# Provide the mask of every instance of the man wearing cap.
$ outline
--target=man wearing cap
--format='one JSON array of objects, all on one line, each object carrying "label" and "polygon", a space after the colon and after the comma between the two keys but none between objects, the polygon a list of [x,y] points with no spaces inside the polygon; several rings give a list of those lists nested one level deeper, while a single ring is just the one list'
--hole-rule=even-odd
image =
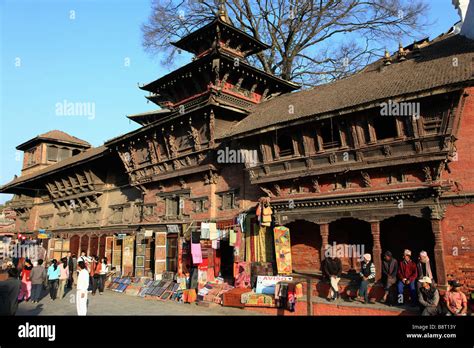
[{"label": "man wearing cap", "polygon": [[398,303],[403,304],[404,302],[403,295],[405,287],[408,286],[410,290],[410,297],[412,306],[416,306],[417,299],[416,294],[416,281],[418,273],[416,264],[411,260],[411,251],[405,248],[403,259],[400,263],[398,269],[397,276],[399,280],[397,284],[399,299]]},{"label": "man wearing cap", "polygon": [[371,260],[371,254],[363,254],[363,260],[361,263],[361,270],[359,274],[361,277],[361,281],[359,289],[359,293],[358,300],[364,303],[369,303],[368,291],[368,287],[369,283],[374,283],[375,279],[376,272],[374,263]]},{"label": "man wearing cap", "polygon": [[421,251],[419,255],[419,260],[417,264],[417,267],[418,279],[422,279],[424,277],[429,277],[432,281],[432,283],[434,283],[434,279],[433,274],[431,268],[431,264],[430,260],[426,251]]},{"label": "man wearing cap", "polygon": [[447,311],[446,315],[451,316],[465,316],[467,311],[467,298],[465,294],[461,290],[461,285],[458,281],[453,281],[450,290],[445,293],[444,299],[447,307]]},{"label": "man wearing cap", "polygon": [[439,314],[438,306],[439,302],[439,292],[432,283],[431,277],[425,276],[418,281],[421,285],[418,292],[418,300],[421,306],[422,310],[422,316],[435,316]]}]

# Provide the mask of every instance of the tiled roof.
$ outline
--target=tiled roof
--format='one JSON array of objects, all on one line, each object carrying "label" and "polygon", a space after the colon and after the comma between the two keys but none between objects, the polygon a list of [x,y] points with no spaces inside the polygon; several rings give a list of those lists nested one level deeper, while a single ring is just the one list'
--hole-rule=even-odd
[{"label": "tiled roof", "polygon": [[42,140],[52,140],[56,141],[69,143],[83,146],[84,147],[90,147],[91,145],[87,142],[83,140],[76,137],[70,135],[62,131],[58,130],[52,130],[37,136],[17,146],[17,149],[22,149],[28,144]]},{"label": "tiled roof", "polygon": [[58,130],[53,130],[46,133],[39,135],[40,138],[46,138],[53,139],[75,143],[83,145],[90,145],[88,142],[78,138],[70,135],[62,131]]},{"label": "tiled roof", "polygon": [[[474,41],[460,35],[447,34],[434,40],[428,45],[419,50],[420,55],[416,60],[410,52],[405,61],[398,61],[396,53],[392,58],[392,64],[385,67],[382,59],[377,61],[350,77],[302,91],[286,94],[261,103],[253,107],[249,115],[231,128],[220,137],[224,138],[258,130],[262,132],[268,127],[303,119],[307,117],[328,114],[383,101],[389,98],[399,97],[431,90],[436,88],[474,82]],[[294,113],[289,112],[290,105]]]},{"label": "tiled roof", "polygon": [[65,159],[61,161],[51,165],[47,167],[32,173],[23,175],[18,177],[6,184],[0,187],[0,193],[5,192],[7,189],[30,180],[39,178],[70,166],[79,164],[91,159],[104,153],[108,149],[104,145],[89,149],[79,154]]}]

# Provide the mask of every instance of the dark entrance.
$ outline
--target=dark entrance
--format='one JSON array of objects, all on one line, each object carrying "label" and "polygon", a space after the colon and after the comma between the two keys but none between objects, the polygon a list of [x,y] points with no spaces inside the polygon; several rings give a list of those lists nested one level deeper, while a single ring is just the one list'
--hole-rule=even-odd
[{"label": "dark entrance", "polygon": [[216,250],[216,256],[219,257],[220,255],[220,274],[225,280],[233,278],[233,261],[234,263],[233,247],[229,245],[229,240],[221,240],[219,249]]},{"label": "dark entrance", "polygon": [[434,234],[433,234],[430,221],[424,219],[406,215],[398,215],[382,221],[380,224],[380,235],[382,252],[389,250],[398,261],[402,260],[403,251],[407,249],[411,250],[413,261],[418,262],[418,256],[421,251],[427,251],[431,264],[431,269],[436,280],[436,269],[434,253]]},{"label": "dark entrance", "polygon": [[70,238],[70,250],[72,255],[80,256],[80,237],[77,235],[75,235]]},{"label": "dark entrance", "polygon": [[293,272],[300,273],[312,273],[319,272],[321,268],[321,252],[322,242],[319,227],[317,224],[304,220],[298,220],[284,225],[290,229],[291,252]]},{"label": "dark entrance", "polygon": [[331,247],[336,246],[337,250],[341,250],[344,257],[340,257],[343,267],[343,271],[358,270],[361,256],[366,253],[372,254],[373,240],[371,230],[370,223],[360,220],[352,218],[343,218],[330,223],[329,228],[329,235],[328,240]]}]

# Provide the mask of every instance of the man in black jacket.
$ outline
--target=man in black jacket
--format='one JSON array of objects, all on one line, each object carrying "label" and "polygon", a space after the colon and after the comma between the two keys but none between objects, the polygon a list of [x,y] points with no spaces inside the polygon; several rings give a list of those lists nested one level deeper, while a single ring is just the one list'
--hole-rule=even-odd
[{"label": "man in black jacket", "polygon": [[396,283],[397,279],[398,263],[396,259],[392,255],[391,251],[386,251],[384,254],[384,258],[382,264],[382,281],[385,289],[385,293],[381,301],[383,303],[387,303],[387,297],[392,293],[393,287]]},{"label": "man in black jacket", "polygon": [[68,268],[69,272],[69,276],[66,287],[70,289],[72,288],[73,282],[73,275],[75,270],[75,266],[74,261],[72,257],[71,252],[68,252],[66,257],[67,261]]},{"label": "man in black jacket", "polygon": [[18,305],[18,296],[20,291],[21,283],[18,277],[19,273],[16,268],[9,268],[8,273],[9,279],[0,282],[0,315],[4,315],[11,316],[15,315]]},{"label": "man in black jacket", "polygon": [[342,264],[340,259],[335,256],[335,250],[329,250],[329,256],[325,258],[324,267],[324,271],[330,280],[330,287],[327,299],[328,301],[332,301],[336,300],[339,296],[339,292],[338,283],[339,283],[342,271]]}]

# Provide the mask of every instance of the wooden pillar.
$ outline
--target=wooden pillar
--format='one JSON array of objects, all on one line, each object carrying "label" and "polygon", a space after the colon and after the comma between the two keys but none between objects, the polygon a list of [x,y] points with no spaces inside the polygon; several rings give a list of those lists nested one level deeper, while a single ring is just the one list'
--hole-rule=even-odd
[{"label": "wooden pillar", "polygon": [[355,149],[360,148],[360,141],[357,130],[357,126],[355,122],[353,122],[350,126],[350,131],[352,139],[354,146]]},{"label": "wooden pillar", "polygon": [[368,131],[370,139],[369,140],[369,144],[372,144],[377,142],[376,134],[375,129],[373,123],[373,119],[368,119]]},{"label": "wooden pillar", "polygon": [[320,258],[322,262],[325,258],[324,256],[326,251],[329,244],[328,240],[329,234],[329,223],[321,223],[320,225],[319,223],[321,239],[322,239],[321,253]]},{"label": "wooden pillar", "polygon": [[376,280],[379,280],[381,278],[382,258],[381,252],[382,252],[380,240],[380,221],[372,221],[370,222],[371,226],[371,231],[373,239],[373,249],[372,247],[373,260],[376,270]]},{"label": "wooden pillar", "polygon": [[91,236],[88,236],[88,245],[87,252],[87,256],[91,256],[90,254],[91,240]]},{"label": "wooden pillar", "polygon": [[443,290],[447,288],[447,282],[446,269],[444,257],[444,247],[442,238],[441,223],[441,219],[433,218],[432,217],[431,222],[432,229],[435,239],[434,254],[436,266],[437,280],[438,288],[441,288]]},{"label": "wooden pillar", "polygon": [[405,136],[403,128],[403,124],[402,120],[398,117],[396,117],[395,120],[396,129],[397,133],[397,138],[400,139],[404,138]]},{"label": "wooden pillar", "polygon": [[316,130],[316,137],[317,153],[319,153],[324,152],[324,148],[322,136],[320,127],[319,126]]},{"label": "wooden pillar", "polygon": [[97,255],[99,258],[104,257],[102,256],[104,255],[100,256],[100,247],[101,243],[100,245],[101,240],[100,242],[101,237],[102,236],[98,235],[98,240],[97,251]]}]

